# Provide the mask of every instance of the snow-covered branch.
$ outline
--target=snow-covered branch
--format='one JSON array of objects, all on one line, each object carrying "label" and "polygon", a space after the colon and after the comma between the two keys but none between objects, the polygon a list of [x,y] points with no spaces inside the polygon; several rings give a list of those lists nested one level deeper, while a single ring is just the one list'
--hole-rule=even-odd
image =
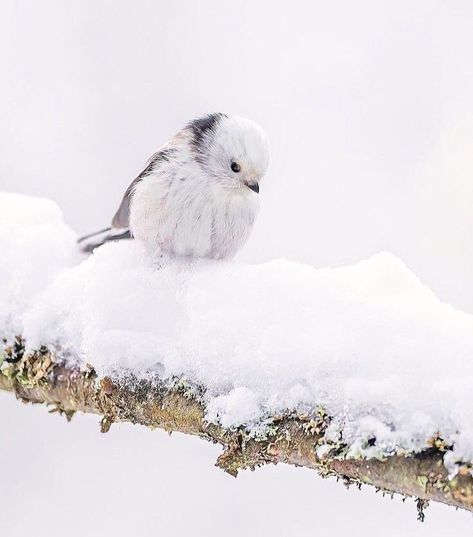
[{"label": "snow-covered branch", "polygon": [[355,459],[345,457],[347,445],[339,444],[323,454],[316,448],[327,445],[326,431],[332,419],[320,409],[310,413],[296,413],[275,415],[267,420],[267,426],[260,433],[250,432],[244,427],[223,427],[205,420],[204,394],[201,389],[176,379],[163,381],[155,374],[146,379],[138,379],[130,372],[119,377],[106,376],[99,379],[92,368],[81,368],[59,361],[46,348],[26,355],[20,339],[15,346],[6,349],[5,355],[7,362],[0,374],[0,389],[14,392],[18,398],[26,402],[46,403],[69,419],[77,411],[102,415],[101,430],[106,433],[114,421],[126,421],[160,429],[194,435],[224,446],[224,451],[217,461],[218,466],[235,476],[240,469],[251,468],[270,463],[285,463],[317,470],[322,477],[334,476],[341,478],[346,485],[371,485],[389,494],[396,493],[417,498],[420,514],[429,499],[473,511],[473,480],[468,468],[460,468],[455,476],[449,478],[443,459],[447,446],[440,438],[432,439],[432,447],[414,455],[385,457],[381,460],[361,458]]}]

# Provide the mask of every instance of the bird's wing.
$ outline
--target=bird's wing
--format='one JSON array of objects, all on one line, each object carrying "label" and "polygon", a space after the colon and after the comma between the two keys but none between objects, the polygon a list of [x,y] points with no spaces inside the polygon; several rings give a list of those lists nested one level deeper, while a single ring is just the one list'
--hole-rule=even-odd
[{"label": "bird's wing", "polygon": [[121,229],[122,228],[129,228],[129,219],[130,201],[136,184],[142,180],[141,174],[134,179],[127,189],[124,195],[119,207],[112,220],[112,227]]},{"label": "bird's wing", "polygon": [[130,203],[136,187],[138,183],[148,176],[157,172],[158,168],[168,161],[172,157],[172,153],[176,150],[168,145],[159,150],[149,159],[147,164],[143,171],[136,177],[126,190],[120,205],[112,220],[112,228],[121,229],[125,229],[129,228],[129,221]]}]

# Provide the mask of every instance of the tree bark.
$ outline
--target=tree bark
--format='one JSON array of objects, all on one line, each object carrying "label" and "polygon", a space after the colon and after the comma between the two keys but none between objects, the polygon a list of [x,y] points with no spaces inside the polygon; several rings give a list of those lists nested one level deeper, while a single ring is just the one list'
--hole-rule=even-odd
[{"label": "tree bark", "polygon": [[339,445],[322,457],[317,456],[316,447],[327,442],[323,435],[331,418],[319,410],[311,415],[286,415],[274,416],[266,434],[254,437],[243,428],[229,429],[205,421],[205,409],[202,399],[203,391],[178,379],[173,382],[164,381],[156,377],[144,380],[132,374],[99,378],[91,367],[83,369],[57,359],[45,348],[26,355],[20,338],[15,344],[4,351],[4,363],[0,367],[0,389],[12,392],[24,402],[46,403],[70,419],[76,411],[101,415],[101,431],[106,433],[114,421],[127,421],[149,427],[195,435],[225,447],[216,464],[235,477],[240,469],[257,467],[263,464],[280,462],[315,469],[322,477],[335,476],[342,479],[346,486],[368,484],[389,494],[397,493],[416,498],[420,519],[423,520],[423,510],[429,499],[473,511],[473,479],[468,467],[460,467],[456,475],[450,479],[442,459],[448,447],[439,439],[433,439],[431,447],[420,453],[407,456],[398,455],[382,459],[347,459]]}]

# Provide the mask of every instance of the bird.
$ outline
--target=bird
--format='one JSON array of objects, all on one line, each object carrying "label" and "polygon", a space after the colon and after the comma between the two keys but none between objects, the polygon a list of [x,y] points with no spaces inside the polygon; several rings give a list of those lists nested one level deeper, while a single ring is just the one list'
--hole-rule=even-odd
[{"label": "bird", "polygon": [[250,234],[259,211],[259,199],[260,183],[267,171],[269,160],[269,144],[267,135],[261,126],[252,120],[222,113],[212,113],[190,121],[149,159],[143,170],[128,187],[109,227],[83,237],[78,242],[82,252],[89,253],[106,242],[132,238],[142,243],[153,257],[231,259],[246,242]]}]

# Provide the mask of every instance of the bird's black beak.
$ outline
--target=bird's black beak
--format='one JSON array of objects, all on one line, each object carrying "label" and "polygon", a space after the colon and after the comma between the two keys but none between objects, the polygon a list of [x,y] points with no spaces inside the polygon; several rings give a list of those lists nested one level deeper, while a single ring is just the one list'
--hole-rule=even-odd
[{"label": "bird's black beak", "polygon": [[259,184],[257,183],[246,183],[246,186],[256,193],[259,193]]}]

